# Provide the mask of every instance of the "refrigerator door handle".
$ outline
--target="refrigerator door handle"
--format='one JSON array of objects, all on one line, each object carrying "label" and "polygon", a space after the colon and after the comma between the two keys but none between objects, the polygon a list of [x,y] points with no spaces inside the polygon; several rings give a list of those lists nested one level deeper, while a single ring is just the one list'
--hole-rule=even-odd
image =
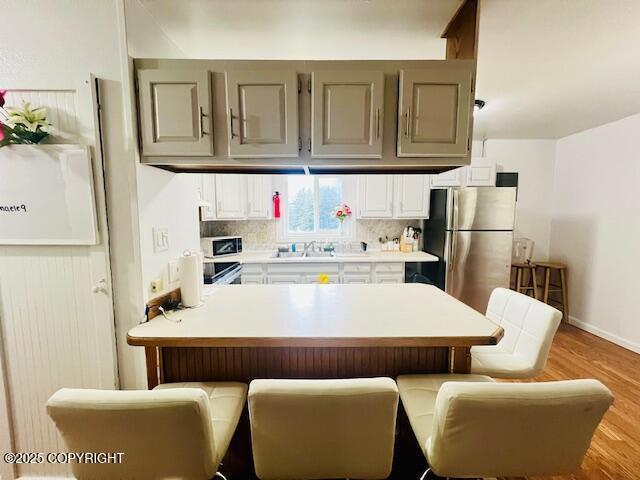
[{"label": "refrigerator door handle", "polygon": [[448,264],[448,268],[449,270],[453,270],[453,268],[455,260],[456,246],[456,242],[457,232],[451,232],[450,237],[449,245]]},{"label": "refrigerator door handle", "polygon": [[457,189],[453,189],[453,203],[452,207],[453,223],[453,230],[458,230],[459,222],[459,192]]}]

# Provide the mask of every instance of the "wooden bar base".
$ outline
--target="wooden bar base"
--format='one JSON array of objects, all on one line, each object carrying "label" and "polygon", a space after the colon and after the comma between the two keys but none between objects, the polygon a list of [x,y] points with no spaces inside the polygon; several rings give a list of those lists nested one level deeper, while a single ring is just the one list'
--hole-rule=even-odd
[{"label": "wooden bar base", "polygon": [[[395,379],[398,375],[416,373],[441,373],[451,371],[450,349],[446,347],[365,347],[361,348],[321,347],[300,348],[296,347],[162,347],[160,360],[163,383],[191,381],[238,381],[247,383],[256,378],[345,378],[387,376]],[[457,363],[456,371],[463,370],[462,364]]]}]

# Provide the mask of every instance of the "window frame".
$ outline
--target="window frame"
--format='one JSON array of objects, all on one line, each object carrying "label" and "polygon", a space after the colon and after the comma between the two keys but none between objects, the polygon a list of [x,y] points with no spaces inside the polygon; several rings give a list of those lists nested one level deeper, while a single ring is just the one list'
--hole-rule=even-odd
[{"label": "window frame", "polygon": [[357,184],[355,176],[336,175],[313,175],[314,181],[314,228],[319,228],[319,179],[324,178],[336,178],[340,180],[342,184],[342,201],[348,204],[352,210],[352,216],[343,223],[342,233],[330,232],[324,232],[318,229],[313,232],[305,233],[292,233],[288,231],[288,180],[292,175],[283,175],[277,177],[274,190],[280,191],[281,201],[281,218],[277,220],[277,242],[326,241],[349,241],[355,239],[355,226],[356,210],[354,201],[356,197],[356,186]]}]

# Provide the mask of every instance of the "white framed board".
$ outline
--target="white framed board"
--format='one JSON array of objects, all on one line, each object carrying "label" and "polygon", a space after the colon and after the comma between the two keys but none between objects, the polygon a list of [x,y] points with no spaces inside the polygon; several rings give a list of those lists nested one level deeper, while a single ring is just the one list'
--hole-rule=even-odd
[{"label": "white framed board", "polygon": [[90,150],[88,146],[80,145],[13,145],[0,148],[0,245],[94,245],[98,243],[98,234]]}]

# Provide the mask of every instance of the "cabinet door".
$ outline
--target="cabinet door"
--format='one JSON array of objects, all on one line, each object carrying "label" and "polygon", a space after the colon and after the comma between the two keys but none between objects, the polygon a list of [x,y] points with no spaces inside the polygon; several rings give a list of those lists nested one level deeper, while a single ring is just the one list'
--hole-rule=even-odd
[{"label": "cabinet door", "polygon": [[384,74],[378,71],[361,71],[344,70],[340,71],[317,71],[312,73],[312,148],[311,152],[313,157],[333,157],[352,158],[356,157],[381,158],[382,152],[382,119],[384,99]]},{"label": "cabinet door", "polygon": [[201,201],[202,201],[208,204],[201,207],[201,221],[216,220],[216,199],[215,178],[215,174],[201,174]]},{"label": "cabinet door", "polygon": [[271,183],[271,176],[267,175],[247,175],[248,209],[248,218],[253,219],[271,219],[272,188]]},{"label": "cabinet door", "polygon": [[393,175],[362,175],[358,177],[358,218],[393,218],[393,213],[392,205],[393,203]]},{"label": "cabinet door", "polygon": [[466,186],[495,186],[496,176],[496,165],[494,161],[483,159],[472,159],[471,165],[466,168]]},{"label": "cabinet door", "polygon": [[281,157],[298,157],[298,81],[296,71],[238,71],[226,72],[227,108],[229,139],[229,156],[238,158]]},{"label": "cabinet door", "polygon": [[367,284],[371,283],[371,275],[348,274],[343,275],[343,284]]},{"label": "cabinet door", "polygon": [[472,105],[471,86],[472,72],[470,68],[458,69],[441,69],[428,70],[409,70],[400,72],[400,83],[398,124],[398,157],[465,156],[469,153],[469,123]]},{"label": "cabinet door", "polygon": [[376,275],[375,279],[375,283],[380,284],[399,284],[404,283],[404,277],[401,275]]},{"label": "cabinet door", "polygon": [[269,274],[267,278],[267,284],[295,284],[304,283],[304,276],[297,274]]},{"label": "cabinet door", "polygon": [[216,202],[216,215],[217,219],[226,219],[239,220],[247,218],[247,204],[246,175],[236,174],[220,174],[215,176]]},{"label": "cabinet door", "polygon": [[458,187],[462,186],[462,182],[465,171],[465,167],[450,170],[431,177],[431,188]]},{"label": "cabinet door", "polygon": [[209,72],[205,70],[138,70],[138,80],[141,136],[142,142],[142,156],[213,156],[211,111],[210,78]]},{"label": "cabinet door", "polygon": [[430,185],[429,175],[396,175],[395,180],[394,197],[395,217],[400,218],[409,218],[416,219],[429,217]]}]

